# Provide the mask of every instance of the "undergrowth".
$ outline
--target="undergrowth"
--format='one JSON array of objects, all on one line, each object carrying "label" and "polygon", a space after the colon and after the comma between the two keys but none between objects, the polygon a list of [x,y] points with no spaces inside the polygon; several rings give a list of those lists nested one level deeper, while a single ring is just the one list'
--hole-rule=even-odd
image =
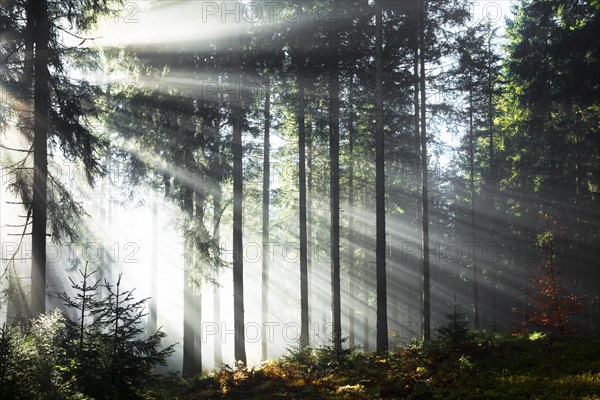
[{"label": "undergrowth", "polygon": [[169,384],[170,391],[148,393],[148,398],[165,399],[349,399],[357,400],[382,399],[441,399],[445,400],[484,399],[501,399],[600,400],[600,339],[580,338],[552,338],[540,332],[516,337],[476,330],[468,326],[459,307],[453,307],[447,317],[447,323],[437,331],[436,340],[426,343],[418,341],[382,354],[366,352],[358,348],[348,348],[339,353],[330,347],[317,348],[291,349],[280,359],[265,362],[252,369],[240,364],[191,380],[172,379]]}]

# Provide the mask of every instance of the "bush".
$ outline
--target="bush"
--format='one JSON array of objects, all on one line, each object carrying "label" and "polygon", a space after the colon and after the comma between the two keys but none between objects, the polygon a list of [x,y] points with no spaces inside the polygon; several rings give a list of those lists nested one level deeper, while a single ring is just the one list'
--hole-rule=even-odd
[{"label": "bush", "polygon": [[67,307],[78,311],[78,321],[71,321],[65,314],[58,310],[48,312],[33,321],[29,333],[16,327],[3,327],[0,333],[0,399],[55,400],[94,399],[137,399],[153,377],[152,370],[156,365],[165,365],[167,357],[173,352],[173,345],[161,349],[165,334],[159,330],[144,340],[141,336],[142,308],[145,300],[135,301],[132,291],[122,291],[120,284],[120,276],[115,288],[106,284],[109,293],[106,298],[99,301],[94,300],[93,295],[98,283],[90,284],[93,272],[86,271],[81,272],[83,280],[80,284],[71,283],[76,295],[73,300],[64,293],[59,296]]}]

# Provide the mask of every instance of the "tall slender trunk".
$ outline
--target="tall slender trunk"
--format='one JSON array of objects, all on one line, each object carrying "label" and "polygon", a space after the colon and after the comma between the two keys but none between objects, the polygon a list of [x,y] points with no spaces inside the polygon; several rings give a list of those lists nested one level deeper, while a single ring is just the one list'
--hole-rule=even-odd
[{"label": "tall slender trunk", "polygon": [[383,29],[381,1],[375,0],[376,26],[376,48],[375,61],[376,75],[375,102],[376,124],[375,140],[376,166],[376,273],[377,307],[377,352],[383,352],[388,349],[387,295],[386,264],[385,203],[385,169],[384,146],[383,73]]},{"label": "tall slender trunk", "polygon": [[[413,65],[414,87],[414,117],[415,161],[414,167],[416,179],[417,192],[415,196],[416,200],[415,215],[415,235],[418,235],[418,222],[422,220],[422,199],[418,193],[422,186],[422,181],[420,160],[421,156],[420,123],[420,108],[419,85],[420,81],[419,76],[419,52],[418,33],[415,29],[415,44]],[[422,287],[422,282],[419,278],[418,284],[414,286],[420,287],[419,294],[416,298],[420,301],[411,303],[418,309],[419,316],[423,316]],[[418,263],[419,277],[422,277],[422,251],[419,255]],[[409,311],[413,310],[409,305]],[[409,299],[414,299],[411,295]],[[413,321],[410,317],[408,321]]]},{"label": "tall slender trunk", "polygon": [[[362,298],[363,326],[363,344],[366,351],[370,349],[369,337],[370,336],[368,323],[370,310],[369,301],[371,284],[369,263],[363,262],[361,269],[362,279],[361,278],[363,300]],[[371,225],[367,222],[369,219],[369,215],[368,210],[371,205],[369,203],[369,199],[371,199],[371,192],[367,187],[366,183],[363,179],[362,186],[361,229],[361,235],[360,246],[363,253],[364,261],[368,260],[371,256],[368,252],[371,247],[370,239],[371,235],[369,231]]]},{"label": "tall slender trunk", "polygon": [[474,167],[474,134],[473,111],[473,82],[471,72],[469,72],[469,174],[470,202],[471,241],[473,250],[471,262],[472,264],[472,280],[473,302],[474,324],[475,328],[479,326],[478,287],[478,272],[475,248],[476,233],[475,212],[475,180],[474,176],[475,172]]},{"label": "tall slender trunk", "polygon": [[[107,221],[108,215],[108,203],[110,200],[110,178],[111,174],[110,165],[110,145],[107,150],[104,162],[107,171],[107,175],[102,180],[100,191],[100,202],[99,207],[100,219],[103,231],[105,237],[110,238],[110,234]],[[110,282],[107,271],[110,264],[110,257],[107,250],[103,249],[100,259],[100,263],[97,269],[98,273],[98,279],[101,284],[97,286],[95,295],[98,302],[104,298],[104,281],[107,280]],[[106,92],[107,98],[110,92],[110,87],[108,84]],[[95,313],[94,320],[98,319],[100,316]],[[152,332],[151,326],[147,331]],[[104,243],[104,246],[109,245],[109,243]],[[153,261],[154,259],[154,248],[153,250]],[[152,320],[150,316],[149,321]]]},{"label": "tall slender trunk", "polygon": [[152,252],[150,284],[151,294],[149,307],[148,324],[147,330],[149,335],[153,335],[157,331],[158,325],[158,253],[159,255],[158,248],[159,244],[158,235],[159,226],[158,211],[158,203],[156,192],[153,196],[152,205]]},{"label": "tall slender trunk", "polygon": [[[221,313],[220,287],[216,285],[213,288],[213,322],[218,325],[219,333],[222,326],[219,326],[221,321]],[[220,368],[223,364],[221,334],[217,334],[219,335],[215,335],[213,345],[214,345],[213,356],[213,362],[215,368]]]},{"label": "tall slender trunk", "polygon": [[87,260],[84,268],[82,289],[81,290],[82,294],[81,299],[81,318],[79,328],[79,344],[77,350],[78,354],[82,354],[84,338],[86,313],[88,304],[87,303],[88,294],[87,293],[89,289],[88,278],[92,275],[88,273],[88,263]]},{"label": "tall slender trunk", "polygon": [[[236,361],[240,361],[246,364],[246,356],[244,332],[244,308],[243,259],[243,177],[242,164],[243,160],[242,137],[242,122],[241,93],[234,93],[231,103],[232,109],[233,136],[232,140],[233,150],[233,280],[234,314],[234,354]],[[234,41],[234,60],[231,84],[241,85],[241,51],[239,34],[235,32]]]},{"label": "tall slender trunk", "polygon": [[[194,296],[193,289],[190,282],[191,270],[193,261],[192,257],[190,240],[186,234],[184,246],[184,252],[183,297],[184,301],[183,308],[183,360],[182,373],[184,377],[194,377],[195,340],[194,327],[194,315],[193,311],[194,301]],[[193,216],[193,191],[186,187],[182,189],[182,207],[188,223],[191,223]]]},{"label": "tall slender trunk", "polygon": [[[349,322],[348,331],[349,329],[349,345],[351,349],[355,346],[355,310],[357,305],[356,298],[356,280],[357,276],[356,271],[355,252],[356,248],[355,241],[355,223],[354,200],[354,145],[355,137],[354,114],[355,110],[352,104],[350,104],[348,123],[348,157],[349,161],[348,182],[348,203],[349,213],[348,217],[349,221],[348,234],[348,290],[350,299],[348,304]],[[352,75],[350,82],[350,87],[349,91],[350,99],[353,99],[354,91],[354,75]]]},{"label": "tall slender trunk", "polygon": [[34,97],[35,114],[33,147],[34,157],[33,186],[33,193],[32,250],[31,291],[32,295],[31,316],[35,317],[45,312],[46,286],[46,234],[47,212],[47,145],[50,101],[49,103],[49,90],[48,49],[49,35],[48,4],[47,0],[36,0],[33,5],[36,24],[34,67],[34,78],[35,82]]},{"label": "tall slender trunk", "polygon": [[[270,108],[271,104],[270,85],[270,79],[267,75],[265,88],[266,92],[264,110],[264,145],[263,153],[264,155],[263,168],[262,231],[262,293],[262,317],[263,325],[269,320],[269,303],[268,299],[269,289],[269,259],[268,255],[269,232],[270,185],[270,137],[271,115]],[[267,336],[263,331],[262,340],[262,360],[268,359],[268,340]]]},{"label": "tall slender trunk", "polygon": [[[106,162],[108,174],[105,181],[106,183],[106,198],[102,200],[106,202],[106,217],[103,221],[103,226],[106,237],[110,238],[112,235],[112,223],[113,207],[111,190],[112,192],[112,182],[110,178],[112,171],[111,146],[109,142],[107,150]],[[112,258],[107,254],[105,254],[102,273],[103,277],[103,282],[107,282],[112,283]],[[110,96],[110,83],[107,88],[107,96]]]},{"label": "tall slender trunk", "polygon": [[[487,64],[488,70],[488,116],[488,129],[489,145],[488,149],[489,155],[490,181],[494,182],[496,178],[495,173],[494,139],[494,129],[493,116],[494,112],[493,105],[493,77],[492,72],[491,57]],[[488,41],[488,54],[490,58],[492,54],[491,49],[491,35]]]},{"label": "tall slender trunk", "polygon": [[[489,159],[489,176],[486,182],[486,191],[487,203],[489,207],[488,217],[490,221],[494,219],[492,217],[495,213],[495,208],[493,198],[496,179],[494,148],[494,127],[493,116],[494,112],[493,105],[493,82],[492,67],[491,34],[488,40],[488,57],[491,57],[488,61],[488,94],[488,129],[489,145],[488,149]],[[493,271],[490,275],[492,290],[492,310],[493,330],[497,329],[497,297],[496,280],[497,276]]]},{"label": "tall slender trunk", "polygon": [[331,29],[329,33],[330,54],[329,67],[329,110],[330,178],[330,202],[331,224],[331,274],[332,296],[332,319],[333,345],[336,351],[341,351],[341,342],[342,338],[341,327],[341,296],[340,273],[340,239],[339,228],[340,224],[339,205],[339,118],[340,96],[340,74],[338,40],[338,33],[336,29]]},{"label": "tall slender trunk", "polygon": [[425,52],[425,23],[427,8],[426,1],[421,4],[419,35],[420,59],[420,80],[421,104],[420,108],[421,116],[421,130],[420,134],[421,146],[422,211],[422,305],[423,309],[422,322],[422,340],[429,341],[431,337],[430,304],[430,272],[429,253],[428,188],[428,167],[427,144],[426,113],[426,97]]},{"label": "tall slender trunk", "polygon": [[[202,288],[200,282],[192,288],[193,292],[192,299],[192,308],[191,312],[194,329],[194,345],[193,368],[193,372],[194,376],[202,373],[202,292]],[[194,188],[194,206],[195,210],[194,219],[197,224],[204,224],[205,214],[204,215],[205,205],[205,193],[203,188],[199,185]],[[204,182],[204,177],[200,176],[198,180],[200,182]],[[194,264],[199,263],[195,259]]]},{"label": "tall slender trunk", "polygon": [[301,315],[300,348],[309,346],[308,296],[307,246],[307,218],[306,195],[306,128],[305,124],[306,110],[305,104],[304,59],[304,53],[300,51],[300,64],[297,77],[299,90],[298,97],[298,116],[297,116],[299,139],[298,145],[299,157],[299,218],[300,252],[300,281]]},{"label": "tall slender trunk", "polygon": [[[312,209],[313,199],[313,159],[312,136],[312,124],[309,120],[307,127],[307,136],[306,140],[307,150],[307,210],[307,274],[309,282],[313,279],[312,262],[312,257],[311,253],[313,250],[313,213]],[[309,284],[308,289],[308,320],[310,325],[313,304],[311,307],[311,288]]]},{"label": "tall slender trunk", "polygon": [[[223,165],[220,132],[220,118],[216,119],[214,129],[213,156],[216,169],[214,175],[214,180],[215,188],[213,194],[213,229],[214,241],[220,250],[220,217],[222,212],[221,208],[222,198],[222,186],[221,188]],[[220,293],[220,289],[216,284],[213,290],[213,323],[221,324],[221,317],[220,313],[221,309]],[[215,335],[213,352],[214,354],[214,366],[218,367],[223,364],[221,335]],[[222,255],[218,254],[215,256],[219,257]]]}]

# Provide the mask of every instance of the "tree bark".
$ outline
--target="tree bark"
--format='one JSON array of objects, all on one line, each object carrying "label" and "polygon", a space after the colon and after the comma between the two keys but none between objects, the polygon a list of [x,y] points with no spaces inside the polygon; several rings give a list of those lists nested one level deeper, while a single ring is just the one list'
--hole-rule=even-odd
[{"label": "tree bark", "polygon": [[[307,126],[307,136],[306,140],[307,154],[307,207],[307,274],[309,282],[313,279],[312,262],[312,257],[311,252],[314,248],[312,244],[313,238],[313,223],[314,223],[312,210],[313,200],[313,155],[312,138],[313,134],[312,125],[310,122]],[[308,319],[310,327],[312,310],[314,303],[311,304],[311,288],[309,284],[308,289]]]},{"label": "tree bark", "polygon": [[375,58],[376,76],[375,101],[376,123],[375,141],[376,165],[376,279],[377,301],[377,352],[383,352],[388,349],[387,295],[386,262],[385,199],[385,169],[384,146],[383,73],[383,33],[382,8],[380,0],[375,0],[376,26],[376,51]]},{"label": "tree bark", "polygon": [[420,107],[421,117],[421,129],[420,133],[421,147],[422,210],[422,304],[423,309],[422,322],[422,339],[429,342],[431,338],[430,313],[430,273],[429,248],[428,179],[427,133],[426,124],[426,91],[425,58],[425,24],[427,8],[426,2],[421,3],[419,35],[420,63],[420,81],[421,103]]},{"label": "tree bark", "polygon": [[[268,255],[269,231],[270,186],[270,127],[271,123],[270,104],[271,100],[270,91],[270,78],[267,77],[265,86],[266,92],[264,110],[264,145],[263,154],[264,154],[263,167],[262,230],[262,299],[262,313],[263,329],[269,318],[269,304],[268,300],[269,288],[269,259]],[[264,331],[261,337],[262,360],[268,359],[268,338]]]},{"label": "tree bark", "polygon": [[300,50],[300,64],[298,70],[298,111],[297,120],[298,124],[299,166],[299,218],[300,252],[300,286],[301,308],[301,318],[300,347],[303,348],[309,345],[308,297],[307,245],[307,216],[306,193],[306,128],[305,123],[306,113],[305,100],[304,63],[304,53]]},{"label": "tree bark", "polygon": [[329,65],[329,112],[330,178],[330,203],[331,225],[331,274],[332,296],[332,338],[334,349],[339,353],[341,349],[341,302],[340,267],[340,239],[339,228],[340,224],[339,207],[339,119],[340,96],[339,79],[340,74],[338,40],[338,31],[333,27],[329,33],[330,54]]},{"label": "tree bark", "polygon": [[472,282],[473,300],[474,326],[479,327],[478,286],[478,271],[476,263],[475,243],[476,237],[475,212],[475,180],[474,176],[475,172],[474,167],[474,144],[473,99],[473,82],[471,72],[469,72],[469,176],[470,204],[471,239],[473,252],[471,261],[472,265]]},{"label": "tree bark", "polygon": [[[414,82],[414,102],[415,156],[415,161],[416,181],[417,192],[422,189],[422,178],[420,161],[421,157],[420,119],[420,98],[419,94],[420,86],[419,65],[420,67],[419,54],[419,33],[415,29],[415,43],[413,68]],[[418,223],[422,221],[422,198],[416,193],[415,222],[415,237],[418,233]],[[419,278],[416,286],[420,287],[419,293],[416,297],[418,301],[412,302],[416,310],[418,307],[419,319],[423,314],[422,283],[422,279]],[[423,253],[420,252],[418,262],[418,276],[422,278]],[[412,311],[412,307],[409,306],[409,311]],[[408,320],[412,322],[412,317]],[[411,300],[414,297],[409,296]]]},{"label": "tree bark", "polygon": [[[355,344],[355,310],[357,306],[356,295],[356,283],[357,275],[356,271],[355,252],[356,248],[355,239],[355,222],[354,199],[354,147],[355,135],[354,116],[355,110],[352,104],[350,104],[348,123],[348,156],[349,160],[348,183],[348,199],[349,217],[348,238],[348,283],[349,301],[348,308],[349,318],[349,344],[350,348],[354,348]],[[354,94],[354,76],[352,76],[350,82],[350,99],[352,99]]]},{"label": "tree bark", "polygon": [[34,318],[45,312],[46,288],[46,235],[47,213],[47,144],[50,106],[49,97],[48,43],[49,39],[48,0],[36,0],[33,5],[36,24],[34,67],[34,78],[35,82],[34,97],[35,114],[33,147],[34,155],[33,188],[33,201],[32,208],[33,212],[32,231],[32,257],[31,288],[32,298],[31,313]]},{"label": "tree bark", "polygon": [[[221,186],[223,166],[222,155],[220,131],[220,117],[214,122],[214,131],[215,135],[213,145],[213,161],[216,167],[214,179],[215,187],[213,194],[213,223],[214,241],[220,250],[220,223],[222,196],[222,190]],[[221,309],[220,294],[220,289],[216,284],[213,290],[213,323],[221,324],[221,318],[220,313]],[[215,335],[214,342],[214,366],[219,367],[223,364],[221,335]],[[217,331],[221,332],[221,326],[219,326]],[[216,256],[220,257],[220,253]]]},{"label": "tree bark", "polygon": [[158,325],[157,321],[158,313],[158,250],[159,243],[158,238],[158,206],[157,195],[154,194],[152,205],[152,249],[151,272],[151,293],[148,318],[148,335],[153,335],[157,330]]},{"label": "tree bark", "polygon": [[[192,287],[192,305],[191,314],[193,323],[194,339],[193,370],[193,375],[195,376],[201,374],[203,366],[202,361],[202,291],[201,282]],[[195,211],[194,218],[197,224],[204,224],[205,215],[204,213],[206,196],[203,188],[198,184],[194,190],[194,195]],[[198,182],[203,182],[204,180],[203,176],[199,176]],[[195,260],[194,263],[196,266],[199,260]]]},{"label": "tree bark", "polygon": [[[243,269],[243,234],[242,230],[243,218],[243,178],[242,163],[243,159],[242,138],[242,123],[241,92],[235,91],[231,103],[232,107],[233,139],[232,137],[233,151],[233,264],[234,326],[234,354],[236,361],[240,361],[246,364],[246,357],[244,331],[244,298]],[[241,56],[240,39],[237,32],[234,38],[234,61],[231,84],[241,85]]]},{"label": "tree bark", "polygon": [[[184,300],[183,309],[183,356],[182,375],[185,377],[194,377],[195,338],[193,322],[194,314],[193,312],[194,298],[193,290],[190,283],[191,270],[193,261],[190,249],[190,240],[186,235],[184,246],[184,257],[183,296]],[[182,208],[189,224],[193,217],[193,193],[190,188],[184,187],[182,195]]]}]

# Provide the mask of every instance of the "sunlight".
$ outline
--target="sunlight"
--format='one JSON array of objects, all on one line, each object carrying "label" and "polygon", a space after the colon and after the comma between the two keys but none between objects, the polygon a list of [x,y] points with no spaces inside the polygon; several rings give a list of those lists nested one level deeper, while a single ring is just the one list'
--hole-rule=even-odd
[{"label": "sunlight", "polygon": [[24,301],[29,302],[29,284],[31,248],[30,236],[26,235],[21,239],[22,232],[29,233],[30,227],[24,225],[26,220],[20,197],[8,191],[8,186],[14,179],[11,173],[12,169],[16,166],[20,168],[31,168],[32,160],[21,150],[27,150],[29,146],[28,142],[12,123],[0,136],[0,233],[1,253],[0,286],[3,290],[8,289],[10,280],[14,279],[18,286],[11,291],[14,301],[6,302],[0,301],[0,325],[10,321],[10,316]]},{"label": "sunlight", "polygon": [[[0,214],[0,371],[0,399],[14,394],[16,376],[34,387],[37,380],[70,398],[138,397],[193,398],[273,397],[342,398],[451,397],[499,374],[515,377],[503,364],[522,364],[529,346],[542,354],[555,337],[597,335],[600,318],[598,259],[599,227],[598,79],[594,73],[600,60],[590,33],[598,31],[598,6],[569,0],[395,1],[140,0],[111,2],[25,0],[4,2],[0,14]],[[141,315],[128,315],[108,289],[118,283],[138,301],[147,299]],[[106,285],[91,295],[76,286],[85,267]],[[494,379],[494,391],[512,393]],[[488,351],[508,359],[487,360]],[[26,390],[21,398],[43,398]],[[78,32],[89,21],[93,30]]]},{"label": "sunlight", "polygon": [[173,1],[158,3],[158,6],[146,1],[133,1],[125,3],[124,9],[112,18],[105,18],[91,37],[99,37],[94,40],[94,45],[100,47],[120,47],[135,46],[153,48],[158,48],[174,44],[189,51],[197,51],[208,50],[211,45],[209,40],[216,37],[223,38],[233,37],[235,32],[232,27],[240,24],[226,23],[233,21],[239,22],[252,17],[240,2],[232,2],[231,6],[225,2],[217,2],[201,0]]}]

